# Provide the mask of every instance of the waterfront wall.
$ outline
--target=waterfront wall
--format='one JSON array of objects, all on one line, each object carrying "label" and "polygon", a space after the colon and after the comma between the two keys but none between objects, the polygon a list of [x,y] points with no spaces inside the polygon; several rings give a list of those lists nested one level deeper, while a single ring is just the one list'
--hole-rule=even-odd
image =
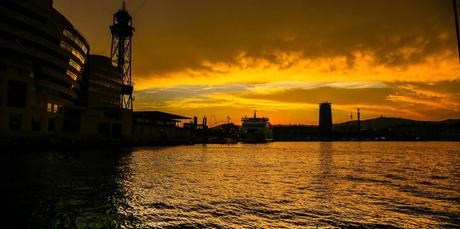
[{"label": "waterfront wall", "polygon": [[160,145],[183,144],[188,144],[196,142],[196,131],[192,129],[188,129],[176,127],[160,126],[142,125],[138,124],[134,124],[133,133],[133,143],[140,145]]}]

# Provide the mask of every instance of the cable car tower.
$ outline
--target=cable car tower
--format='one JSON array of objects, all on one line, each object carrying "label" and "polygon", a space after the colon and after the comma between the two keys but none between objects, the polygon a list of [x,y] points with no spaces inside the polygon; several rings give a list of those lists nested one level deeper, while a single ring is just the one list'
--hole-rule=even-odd
[{"label": "cable car tower", "polygon": [[120,104],[121,108],[132,110],[133,108],[133,86],[131,74],[132,70],[132,37],[134,33],[134,29],[132,25],[132,18],[127,11],[125,1],[123,1],[122,9],[118,10],[114,15],[113,24],[110,28],[112,34],[111,53],[111,58],[112,62],[119,70],[121,74],[121,82],[122,82],[120,98]]}]

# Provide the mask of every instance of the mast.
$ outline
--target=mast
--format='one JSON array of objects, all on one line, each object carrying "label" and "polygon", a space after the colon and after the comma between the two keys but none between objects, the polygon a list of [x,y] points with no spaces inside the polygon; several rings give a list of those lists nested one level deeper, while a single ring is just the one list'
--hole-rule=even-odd
[{"label": "mast", "polygon": [[112,63],[119,69],[121,76],[120,75],[121,80],[120,107],[126,109],[133,110],[133,95],[132,70],[132,38],[134,31],[132,24],[132,18],[127,11],[125,1],[123,1],[122,8],[118,12],[114,14],[113,23],[110,27],[112,35],[111,56]]},{"label": "mast", "polygon": [[361,129],[361,125],[360,120],[361,122],[360,117],[361,119],[360,112],[360,108],[358,108],[357,111],[357,119],[358,133]]}]

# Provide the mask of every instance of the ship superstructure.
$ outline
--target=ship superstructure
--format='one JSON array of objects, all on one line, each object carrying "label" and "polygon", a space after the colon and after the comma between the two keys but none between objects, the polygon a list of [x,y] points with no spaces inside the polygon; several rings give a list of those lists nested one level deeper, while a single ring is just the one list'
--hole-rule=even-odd
[{"label": "ship superstructure", "polygon": [[251,119],[246,117],[242,118],[241,140],[246,143],[260,143],[265,142],[272,141],[273,137],[272,131],[272,127],[269,121],[269,118],[263,117],[258,117],[255,111],[254,115]]}]

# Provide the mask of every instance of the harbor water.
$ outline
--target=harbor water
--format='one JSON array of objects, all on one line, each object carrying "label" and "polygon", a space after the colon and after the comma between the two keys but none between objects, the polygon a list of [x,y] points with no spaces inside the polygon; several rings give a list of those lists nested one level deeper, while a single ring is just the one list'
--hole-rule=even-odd
[{"label": "harbor water", "polygon": [[388,227],[417,228],[460,227],[460,142],[275,142],[266,144],[203,145],[154,148],[142,148],[111,150],[90,150],[74,152],[55,151],[43,152],[1,152],[0,157],[0,182],[4,200],[2,218],[3,225],[11,225],[17,228],[162,228],[166,227],[213,228],[241,228],[268,227],[272,228],[339,227]]}]

